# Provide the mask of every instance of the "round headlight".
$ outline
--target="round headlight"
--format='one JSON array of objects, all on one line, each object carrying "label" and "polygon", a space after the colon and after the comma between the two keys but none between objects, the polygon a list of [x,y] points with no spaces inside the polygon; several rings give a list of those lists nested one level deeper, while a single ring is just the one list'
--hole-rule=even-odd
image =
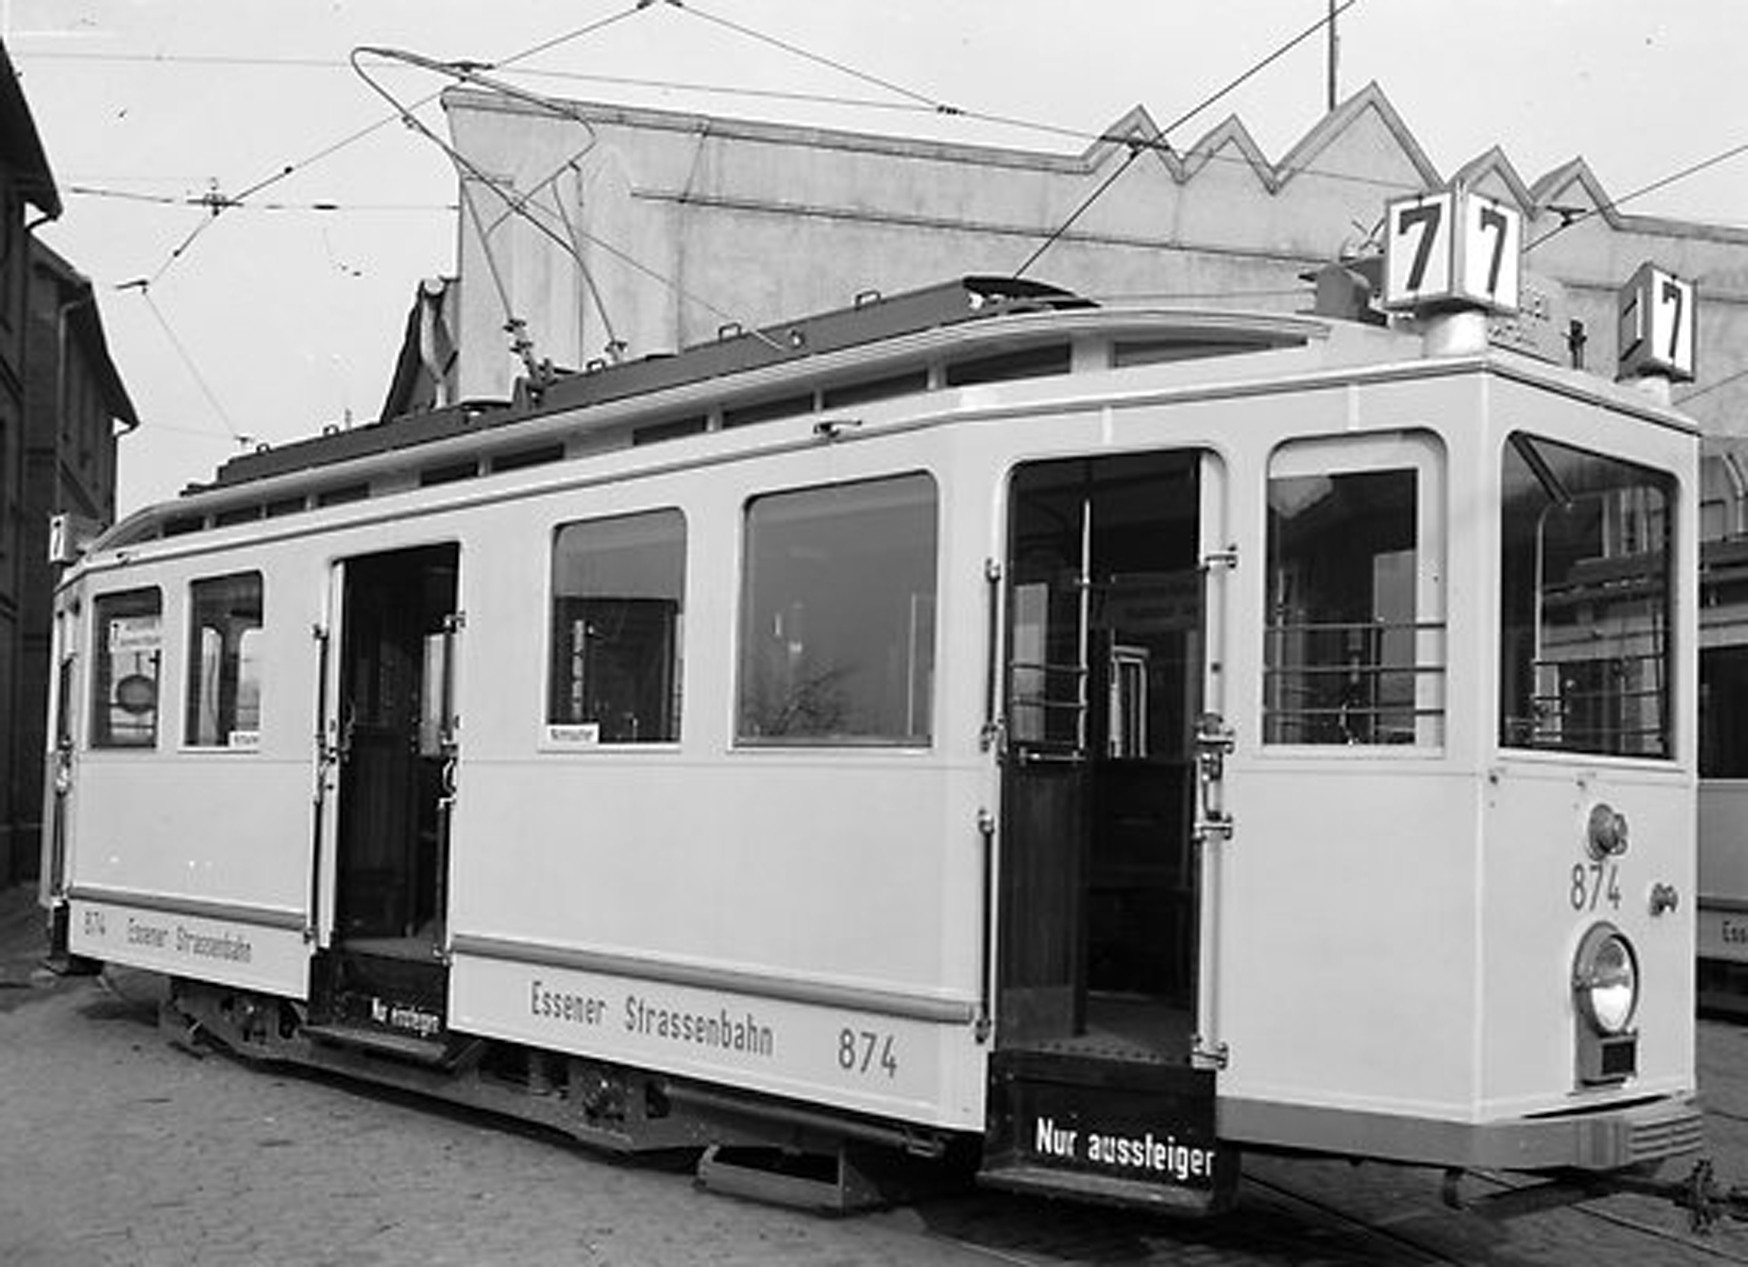
[{"label": "round headlight", "polygon": [[1620,932],[1608,924],[1598,924],[1589,930],[1581,942],[1574,962],[1573,987],[1578,1008],[1600,1035],[1617,1035],[1623,1033],[1632,1021],[1638,1000],[1638,979],[1636,957],[1630,944]]}]

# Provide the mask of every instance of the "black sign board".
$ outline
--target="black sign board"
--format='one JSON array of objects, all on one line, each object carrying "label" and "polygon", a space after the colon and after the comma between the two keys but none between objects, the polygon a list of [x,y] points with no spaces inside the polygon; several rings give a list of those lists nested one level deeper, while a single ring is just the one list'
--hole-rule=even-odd
[{"label": "black sign board", "polygon": [[1186,1066],[1083,1058],[1050,1053],[1006,1052],[994,1057],[990,1093],[990,1133],[981,1179],[996,1186],[1068,1193],[1143,1206],[1165,1206],[1207,1211],[1225,1206],[1238,1176],[1238,1152],[1215,1137],[1215,1073]]}]

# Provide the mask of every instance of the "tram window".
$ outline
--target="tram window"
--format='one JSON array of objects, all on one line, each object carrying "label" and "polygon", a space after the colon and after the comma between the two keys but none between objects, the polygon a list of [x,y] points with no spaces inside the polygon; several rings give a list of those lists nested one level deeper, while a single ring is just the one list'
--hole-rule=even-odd
[{"label": "tram window", "polygon": [[822,392],[821,407],[826,410],[845,408],[871,402],[925,392],[928,386],[928,372],[925,368],[876,379],[855,381],[827,388]]},{"label": "tram window", "polygon": [[486,461],[490,473],[505,473],[560,461],[564,456],[564,446],[560,444],[552,444],[494,455]]},{"label": "tram window", "polygon": [[631,444],[635,446],[666,441],[705,432],[708,428],[708,416],[696,415],[671,421],[651,424],[636,428],[631,435]]},{"label": "tram window", "polygon": [[95,626],[92,745],[99,748],[148,748],[156,746],[162,629],[160,592],[155,588],[101,596],[94,602]]},{"label": "tram window", "polygon": [[569,745],[670,742],[680,738],[681,620],[685,565],[685,521],[678,509],[564,524],[556,532],[554,547],[551,649],[547,719],[549,741]]},{"label": "tram window", "polygon": [[315,498],[317,507],[331,507],[368,499],[370,495],[370,487],[368,483],[362,483],[335,487],[319,492]]},{"label": "tram window", "polygon": [[750,501],[746,511],[737,733],[741,743],[929,744],[932,732],[936,563],[936,488],[931,476],[920,474],[766,495]]},{"label": "tram window", "polygon": [[474,458],[462,461],[421,469],[418,478],[420,487],[432,487],[472,479],[478,475],[478,462]]},{"label": "tram window", "polygon": [[1733,644],[1703,648],[1699,658],[1700,704],[1699,709],[1700,733],[1699,773],[1702,778],[1748,779],[1748,645]]},{"label": "tram window", "polygon": [[1068,373],[1071,367],[1071,349],[1066,343],[997,354],[955,362],[947,366],[945,373],[945,386],[954,387]]},{"label": "tram window", "polygon": [[254,748],[259,741],[261,686],[259,645],[263,623],[262,577],[257,571],[194,581],[191,586],[191,613],[189,633],[185,742],[194,747]]},{"label": "tram window", "polygon": [[1116,341],[1112,346],[1110,359],[1113,369],[1246,354],[1290,346],[1304,346],[1304,338],[1275,340],[1259,339],[1193,339],[1179,337],[1159,340]]},{"label": "tram window", "polygon": [[810,392],[727,409],[722,413],[722,426],[726,429],[808,414],[814,410],[814,395]]},{"label": "tram window", "polygon": [[253,522],[261,518],[263,513],[263,508],[259,503],[225,510],[216,513],[213,518],[213,527],[224,527]]},{"label": "tram window", "polygon": [[1441,501],[1430,481],[1438,468],[1430,440],[1408,436],[1400,441],[1372,441],[1330,449],[1325,441],[1282,448],[1271,465],[1268,499],[1268,614],[1266,629],[1264,738],[1272,744],[1435,745],[1443,740],[1443,632],[1442,551],[1435,514]]},{"label": "tram window", "polygon": [[1669,635],[1672,559],[1668,520],[1676,483],[1671,475],[1520,433],[1512,434],[1503,456],[1501,594],[1500,741],[1503,746],[1640,757],[1672,757],[1670,698],[1673,650]]}]

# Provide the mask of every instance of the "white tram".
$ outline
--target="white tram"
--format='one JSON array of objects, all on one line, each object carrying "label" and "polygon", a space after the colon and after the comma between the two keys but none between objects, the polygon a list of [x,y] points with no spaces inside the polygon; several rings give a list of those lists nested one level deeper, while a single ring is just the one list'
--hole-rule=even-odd
[{"label": "white tram", "polygon": [[1696,434],[1643,393],[1488,348],[1326,318],[1103,308],[1033,282],[969,279],[650,360],[556,379],[509,406],[410,416],[231,460],[209,484],[122,522],[68,569],[57,603],[54,771],[43,875],[72,954],[168,973],[177,1014],[243,1054],[341,1069],[541,1119],[615,1149],[702,1145],[708,1175],[739,1183],[762,1151],[836,1158],[838,1192],[881,1147],[972,1157],[985,1183],[1197,1211],[1228,1197],[1242,1150],[1291,1149],[1459,1168],[1613,1172],[1698,1148],[1694,1063]]},{"label": "white tram", "polygon": [[[1702,497],[1702,506],[1718,513],[1702,516],[1700,718],[1698,1000],[1702,1010],[1748,1014],[1748,532],[1740,521],[1743,499],[1737,488],[1706,489],[1716,497]],[[1711,472],[1728,484],[1739,482],[1743,452],[1727,448]]]}]

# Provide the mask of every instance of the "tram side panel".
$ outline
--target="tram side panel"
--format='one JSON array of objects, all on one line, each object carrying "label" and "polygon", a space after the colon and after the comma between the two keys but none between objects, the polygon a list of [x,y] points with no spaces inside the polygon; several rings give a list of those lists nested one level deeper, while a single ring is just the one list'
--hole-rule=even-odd
[{"label": "tram side panel", "polygon": [[[1476,1156],[1528,1136],[1504,1120],[1692,1091],[1691,984],[1678,949],[1691,932],[1690,901],[1653,913],[1655,886],[1692,893],[1690,745],[1671,729],[1672,756],[1622,760],[1573,749],[1499,754],[1499,511],[1484,510],[1514,429],[1539,429],[1571,448],[1600,449],[1690,479],[1691,437],[1562,397],[1554,403],[1493,380],[1486,391],[1438,383],[1367,390],[1356,399],[1357,420],[1469,420],[1440,430],[1452,491],[1431,501],[1450,521],[1443,563],[1450,595],[1443,733],[1433,747],[1244,745],[1227,763],[1226,799],[1236,830],[1223,851],[1216,1010],[1227,1063],[1221,1072],[1222,1130],[1236,1137],[1465,1162],[1532,1164],[1530,1155]],[[1623,861],[1617,914],[1604,867],[1603,901],[1642,957],[1636,1064],[1587,1079],[1580,1065],[1584,1035],[1575,1020],[1574,967],[1580,940],[1600,915],[1574,907],[1575,867],[1592,883],[1584,832],[1596,803],[1611,802],[1631,819],[1633,847]],[[1235,639],[1229,683],[1242,721],[1250,684],[1263,678],[1254,643]],[[1692,611],[1692,590],[1676,581],[1669,612]],[[1688,665],[1676,654],[1669,698],[1678,699]],[[1254,579],[1237,588],[1257,601]],[[1671,523],[1692,512],[1672,506]]]},{"label": "tram side panel", "polygon": [[472,1032],[936,1125],[974,1126],[981,1107],[952,1065],[954,1048],[970,1046],[973,996],[941,986],[953,977],[941,962],[945,851],[938,847],[950,780],[928,771],[786,769],[778,765],[690,773],[683,797],[663,769],[607,764],[598,771],[523,768],[472,772],[457,836],[453,1026]]},{"label": "tram side panel", "polygon": [[[1483,820],[1486,881],[1482,908],[1485,952],[1481,1014],[1483,1070],[1479,1107],[1486,1114],[1528,1113],[1627,1094],[1678,1093],[1693,1087],[1693,904],[1680,898],[1695,891],[1691,792],[1677,776],[1629,769],[1573,768],[1570,762],[1502,761],[1487,791]],[[1593,1065],[1603,1054],[1573,998],[1580,946],[1590,929],[1606,925],[1624,934],[1633,947],[1640,984],[1638,1004],[1618,1058],[1631,1076],[1617,1079]],[[1630,832],[1625,852],[1598,857],[1589,846],[1592,816],[1598,811],[1625,816]],[[1660,885],[1678,897],[1668,908],[1654,899]]]},{"label": "tram side panel", "polygon": [[[458,686],[463,739],[451,858],[452,1026],[470,1032],[938,1126],[981,1127],[982,1093],[976,1032],[981,847],[977,811],[986,773],[976,758],[975,721],[935,719],[926,745],[737,743],[733,712],[744,504],[758,490],[890,476],[895,460],[875,453],[853,463],[811,456],[765,466],[755,487],[713,470],[483,512],[470,529],[467,615]],[[675,743],[582,743],[545,725],[550,543],[560,525],[683,505],[687,541],[681,734]],[[958,675],[937,659],[935,700],[965,695],[964,682],[981,683],[981,661]],[[971,592],[958,616],[982,630],[982,592]],[[955,599],[940,579],[941,629],[951,628]],[[920,452],[899,467],[922,468]]]},{"label": "tram side panel", "polygon": [[1743,979],[1748,963],[1748,608],[1744,608],[1742,579],[1743,538],[1726,536],[1705,541],[1701,572],[1701,742],[1699,802],[1699,918],[1697,951],[1702,1005],[1738,1012],[1744,1010]]},{"label": "tram side panel", "polygon": [[[1699,795],[1699,867],[1698,958],[1748,966],[1748,780],[1731,779],[1702,780]],[[1740,1007],[1739,990],[1730,991],[1731,1006]]]},{"label": "tram side panel", "polygon": [[1219,948],[1221,1031],[1231,1054],[1220,1084],[1226,1115],[1266,1132],[1288,1129],[1294,1106],[1325,1111],[1459,1119],[1467,1115],[1475,1074],[1473,1047],[1480,933],[1474,910],[1478,872],[1469,781],[1445,776],[1436,765],[1343,760],[1346,751],[1330,756],[1233,763],[1234,814],[1242,829],[1223,863],[1226,896]]},{"label": "tram side panel", "polygon": [[72,701],[83,742],[71,776],[78,834],[69,838],[64,880],[71,896],[69,949],[85,956],[299,998],[306,996],[312,859],[313,721],[313,700],[312,592],[281,552],[217,553],[126,571],[97,570],[86,577],[81,597],[86,613],[81,677]]},{"label": "tram side panel", "polygon": [[[1506,559],[1482,606],[1502,605],[1479,650],[1494,671],[1484,695],[1490,721],[1483,808],[1485,968],[1481,1011],[1484,1069],[1479,1105],[1488,1114],[1585,1105],[1653,1094],[1689,1094],[1694,1084],[1693,948],[1696,925],[1696,718],[1679,702],[1695,698],[1697,581],[1696,447],[1690,433],[1514,383],[1496,390],[1490,422],[1505,484],[1491,558]],[[1607,1036],[1585,1014],[1587,993],[1574,984],[1594,974],[1585,947],[1609,932],[1623,937],[1635,959],[1636,1008]],[[1554,488],[1572,489],[1562,507],[1518,461],[1525,435],[1550,466]]]}]

